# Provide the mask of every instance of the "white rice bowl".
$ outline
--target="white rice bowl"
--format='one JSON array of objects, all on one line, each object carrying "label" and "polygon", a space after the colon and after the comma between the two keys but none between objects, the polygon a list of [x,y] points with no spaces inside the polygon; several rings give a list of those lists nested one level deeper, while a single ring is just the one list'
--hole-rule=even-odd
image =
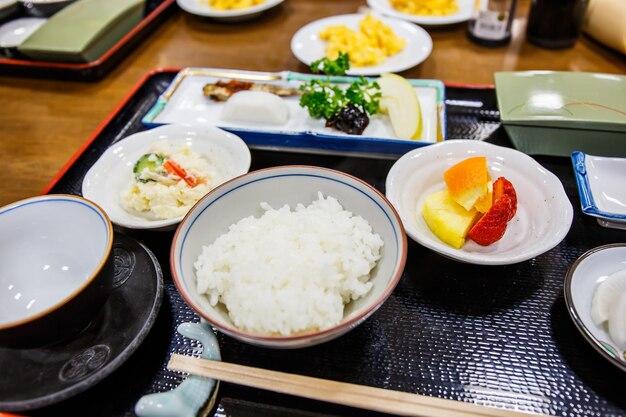
[{"label": "white rice bowl", "polygon": [[212,306],[221,302],[225,305],[234,324],[241,329],[257,333],[286,335],[327,328],[338,324],[343,318],[344,304],[358,299],[371,290],[370,273],[380,258],[381,249],[384,243],[379,235],[375,234],[367,221],[345,210],[335,198],[318,193],[318,199],[309,205],[298,204],[293,211],[287,204],[276,210],[266,203],[261,203],[264,213],[258,218],[249,216],[230,226],[228,232],[220,236],[210,246],[203,246],[202,253],[194,265],[198,281],[197,293],[207,295]]},{"label": "white rice bowl", "polygon": [[[219,186],[198,202],[180,224],[174,237],[170,259],[173,280],[186,303],[204,319],[223,333],[245,342],[260,346],[284,348],[304,347],[328,341],[349,331],[369,317],[389,296],[399,281],[406,261],[407,244],[401,221],[395,210],[382,194],[371,186],[356,178],[338,171],[318,167],[300,166],[286,166],[265,169],[244,175]],[[368,232],[364,228],[359,250],[372,251],[362,265],[336,266],[332,253],[322,262],[319,250],[320,238],[313,233],[308,237],[299,236],[300,245],[306,244],[311,256],[302,255],[298,260],[284,259],[280,260],[289,272],[275,277],[275,285],[281,287],[281,280],[289,279],[293,288],[285,289],[279,302],[253,288],[251,283],[225,284],[222,276],[212,282],[202,275],[198,283],[197,269],[219,270],[232,262],[233,256],[223,250],[203,252],[203,247],[213,244],[235,224],[251,216],[259,220],[265,213],[289,210],[283,206],[288,205],[293,213],[298,204],[306,206],[317,200],[320,194],[336,198],[346,211],[360,217],[371,226],[371,231],[380,236],[365,238]],[[266,328],[266,332],[247,330],[248,324],[236,323],[220,298],[225,285],[239,285],[243,287],[237,297],[241,303],[237,308],[257,303],[266,303],[267,317],[258,318]],[[321,309],[322,297],[294,305],[293,293],[301,292],[307,296],[302,277],[306,272],[323,285],[341,287],[340,282],[345,280],[345,287],[333,301],[347,301],[340,322],[329,326],[328,318],[336,313],[336,308],[325,305]],[[247,272],[234,271],[242,276],[265,272],[270,269],[257,260],[264,245],[249,241],[241,252],[251,255],[241,268]],[[318,307],[321,312],[312,312],[313,316],[318,315],[324,325],[300,325],[302,311]],[[294,311],[295,318],[285,325],[274,311]],[[346,276],[332,283],[333,269],[342,271]],[[273,230],[272,235],[278,236],[294,225],[283,227],[285,231]],[[281,248],[296,244],[282,238]],[[304,272],[307,264],[319,269]],[[375,248],[382,242],[378,260]],[[226,247],[228,238],[217,243]],[[290,331],[280,331],[281,324]],[[369,271],[369,282],[363,278]],[[372,261],[377,264],[370,272]],[[325,238],[326,245],[331,241]]]}]

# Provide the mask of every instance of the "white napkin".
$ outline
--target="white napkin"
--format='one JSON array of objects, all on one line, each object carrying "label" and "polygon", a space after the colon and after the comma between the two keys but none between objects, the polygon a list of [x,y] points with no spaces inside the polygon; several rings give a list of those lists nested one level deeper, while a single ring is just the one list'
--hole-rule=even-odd
[{"label": "white napkin", "polygon": [[583,29],[586,33],[600,42],[625,54],[626,54],[626,0],[591,0],[587,10]]}]

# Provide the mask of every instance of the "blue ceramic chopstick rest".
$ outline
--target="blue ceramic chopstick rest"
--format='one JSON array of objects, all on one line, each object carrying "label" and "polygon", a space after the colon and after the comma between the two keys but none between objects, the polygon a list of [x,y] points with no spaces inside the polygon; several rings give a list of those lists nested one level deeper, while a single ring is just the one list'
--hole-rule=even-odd
[{"label": "blue ceramic chopstick rest", "polygon": [[[215,379],[190,375],[176,388],[167,392],[149,394],[140,398],[135,407],[135,413],[140,417],[191,417],[202,416],[212,409],[216,396],[218,383]],[[219,347],[216,337],[207,322],[200,323],[183,323],[177,327],[179,334],[198,341],[203,345],[202,359],[221,360]]]}]

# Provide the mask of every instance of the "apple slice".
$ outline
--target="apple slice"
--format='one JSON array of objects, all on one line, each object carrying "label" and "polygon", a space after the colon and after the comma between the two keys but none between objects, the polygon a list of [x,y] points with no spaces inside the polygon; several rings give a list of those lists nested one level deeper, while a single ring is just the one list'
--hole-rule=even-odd
[{"label": "apple slice", "polygon": [[381,110],[389,115],[394,132],[398,138],[418,140],[421,136],[422,130],[422,115],[419,100],[413,86],[404,78],[395,74],[384,74],[376,80],[380,86],[382,96],[380,100],[380,106]]}]

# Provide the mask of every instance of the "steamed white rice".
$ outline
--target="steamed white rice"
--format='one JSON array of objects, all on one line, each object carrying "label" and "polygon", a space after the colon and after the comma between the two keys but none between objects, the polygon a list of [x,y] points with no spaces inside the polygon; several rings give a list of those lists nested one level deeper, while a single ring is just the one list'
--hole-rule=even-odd
[{"label": "steamed white rice", "polygon": [[344,305],[363,296],[371,290],[370,273],[380,258],[383,241],[379,235],[374,233],[366,220],[345,210],[334,197],[325,198],[319,192],[318,199],[308,206],[298,204],[293,212],[288,204],[276,210],[266,203],[261,203],[264,213],[260,218],[248,217],[230,226],[229,231],[219,237],[209,246],[205,246],[195,264],[198,293],[207,295],[211,305],[224,304],[235,326],[241,329],[261,334],[276,334],[287,335],[330,327],[339,323],[343,317]]}]

